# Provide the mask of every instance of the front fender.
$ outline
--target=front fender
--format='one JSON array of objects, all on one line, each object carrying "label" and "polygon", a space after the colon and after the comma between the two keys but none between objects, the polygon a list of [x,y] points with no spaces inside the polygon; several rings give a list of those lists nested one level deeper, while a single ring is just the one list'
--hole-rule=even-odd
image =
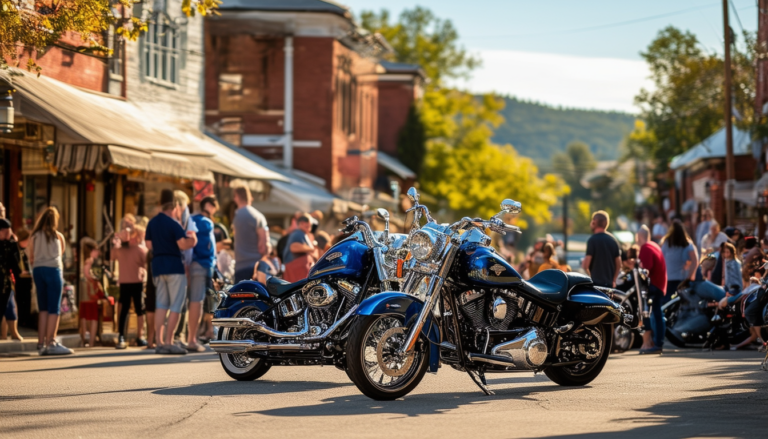
[{"label": "front fender", "polygon": [[[413,296],[400,292],[387,291],[375,295],[363,301],[355,312],[355,316],[392,315],[400,316],[407,322],[419,315],[425,304],[419,299]],[[440,331],[438,325],[434,324],[433,316],[430,315],[427,320],[422,331],[422,335],[426,337],[430,343],[430,372],[437,372],[440,361],[440,352],[439,345],[441,341]]]}]

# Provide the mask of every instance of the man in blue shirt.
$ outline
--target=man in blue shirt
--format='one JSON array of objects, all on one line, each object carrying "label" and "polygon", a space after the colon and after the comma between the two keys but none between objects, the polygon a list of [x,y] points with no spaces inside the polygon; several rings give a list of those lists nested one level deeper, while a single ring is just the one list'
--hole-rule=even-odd
[{"label": "man in blue shirt", "polygon": [[[147,225],[146,238],[146,244],[148,249],[153,251],[152,268],[153,279],[156,290],[156,306],[155,321],[157,334],[156,338],[157,342],[156,354],[185,354],[187,350],[172,344],[172,336],[179,320],[179,316],[185,299],[185,293],[187,282],[183,261],[182,251],[192,248],[197,244],[197,236],[191,232],[186,234],[179,221],[186,206],[182,199],[187,197],[174,196],[174,191],[164,189],[161,193],[161,200],[162,212],[155,216]],[[167,317],[167,328],[163,329]]]},{"label": "man in blue shirt", "polygon": [[201,212],[190,217],[197,227],[197,243],[194,247],[190,267],[189,312],[187,350],[191,352],[204,352],[205,348],[198,343],[197,334],[201,316],[203,303],[205,299],[207,290],[212,287],[212,281],[213,273],[216,262],[216,247],[215,242],[213,216],[219,208],[218,203],[214,197],[206,197],[199,203]]}]

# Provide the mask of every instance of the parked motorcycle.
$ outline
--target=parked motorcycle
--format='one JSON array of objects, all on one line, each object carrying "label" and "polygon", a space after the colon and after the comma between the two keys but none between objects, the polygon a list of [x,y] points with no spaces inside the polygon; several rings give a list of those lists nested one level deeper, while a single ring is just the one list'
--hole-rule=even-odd
[{"label": "parked motorcycle", "polygon": [[662,308],[666,321],[666,338],[674,345],[678,347],[694,347],[713,348],[724,347],[744,341],[749,335],[749,323],[743,318],[741,300],[728,306],[724,311],[718,314],[718,301],[725,296],[725,292],[721,290],[721,296],[715,297],[705,289],[719,288],[703,280],[684,283]]},{"label": "parked motorcycle", "polygon": [[[484,375],[490,372],[542,371],[556,383],[566,386],[584,385],[595,379],[603,368],[609,354],[613,335],[613,323],[629,323],[633,319],[607,296],[611,290],[594,286],[588,276],[547,269],[526,282],[490,245],[491,239],[484,231],[489,229],[498,233],[519,232],[519,228],[503,223],[501,215],[521,213],[521,204],[512,200],[503,200],[500,213],[488,220],[465,218],[451,225],[440,225],[432,219],[426,206],[420,205],[418,193],[412,187],[407,194],[413,204],[414,222],[404,248],[409,254],[398,262],[398,277],[405,276],[403,292],[383,292],[363,301],[355,311],[347,345],[347,373],[361,392],[373,399],[392,400],[408,394],[420,383],[427,369],[436,373],[441,362],[470,375],[475,383],[487,394],[491,394]],[[428,221],[423,227],[418,226],[423,216]]]},{"label": "parked motorcycle", "polygon": [[[650,315],[647,293],[650,287],[650,278],[647,270],[641,268],[637,261],[632,270],[621,274],[617,280],[615,290],[612,298],[623,307],[626,313],[631,314],[640,323],[642,318]],[[624,325],[615,325],[614,330],[612,351],[619,353],[638,347],[642,344],[641,330],[639,324],[637,328],[632,329]]]},{"label": "parked motorcycle", "polygon": [[386,227],[384,233],[374,234],[369,225],[355,217],[345,220],[343,232],[353,235],[330,248],[311,269],[306,279],[291,284],[273,276],[265,285],[252,281],[242,281],[221,293],[222,301],[215,314],[212,324],[220,328],[217,340],[210,341],[211,348],[219,354],[221,363],[226,373],[236,380],[254,380],[264,375],[274,365],[334,365],[345,370],[344,351],[348,324],[363,300],[382,291],[394,289],[397,285],[390,273],[394,268],[385,261],[385,253],[403,243],[404,237],[389,235],[389,213],[381,208],[378,213],[385,221]]}]

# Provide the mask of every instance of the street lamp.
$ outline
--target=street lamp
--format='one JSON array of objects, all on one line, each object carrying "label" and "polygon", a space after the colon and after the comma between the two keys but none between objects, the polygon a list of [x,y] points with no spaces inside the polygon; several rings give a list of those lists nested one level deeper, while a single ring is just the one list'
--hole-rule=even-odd
[{"label": "street lamp", "polygon": [[4,89],[0,88],[0,133],[11,133],[14,126],[14,113],[12,92],[16,90],[9,88]]}]

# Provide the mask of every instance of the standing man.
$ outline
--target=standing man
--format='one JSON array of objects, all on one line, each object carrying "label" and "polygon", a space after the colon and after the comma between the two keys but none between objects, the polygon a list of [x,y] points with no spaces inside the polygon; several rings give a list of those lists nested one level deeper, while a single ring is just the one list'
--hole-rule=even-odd
[{"label": "standing man", "polygon": [[607,232],[610,220],[607,212],[601,210],[593,213],[590,225],[593,234],[587,242],[587,246],[586,255],[582,263],[582,267],[588,275],[592,277],[593,283],[598,286],[615,288],[615,283],[621,268],[621,253],[619,245],[615,237]]},{"label": "standing man", "polygon": [[234,187],[234,200],[237,206],[232,225],[235,242],[235,282],[252,279],[255,264],[265,255],[269,254],[269,239],[267,222],[265,218],[258,210],[251,206],[252,198],[249,188],[245,186]]},{"label": "standing man", "polygon": [[[175,199],[173,191],[164,189],[161,194],[162,212],[154,217],[147,226],[146,241],[147,248],[153,251],[152,272],[156,289],[156,307],[155,320],[157,346],[156,353],[161,354],[186,354],[186,350],[178,346],[172,344],[172,337],[177,324],[185,297],[187,282],[183,261],[182,251],[192,248],[197,244],[197,237],[195,233],[186,233],[180,224],[181,216],[186,206]],[[163,330],[167,315],[167,327]]]},{"label": "standing man", "polygon": [[700,255],[703,255],[703,249],[701,248],[701,244],[703,237],[707,234],[710,229],[711,223],[713,216],[711,209],[707,208],[702,211],[700,223],[696,227],[694,239],[695,239],[695,244]]},{"label": "standing man", "polygon": [[191,352],[204,352],[205,348],[198,343],[198,329],[201,318],[203,302],[206,298],[207,290],[212,287],[212,281],[214,269],[216,262],[216,242],[214,234],[214,224],[212,219],[219,207],[218,203],[214,197],[207,197],[200,201],[200,213],[196,214],[191,217],[197,228],[197,243],[194,247],[190,267],[189,304],[187,350]]},{"label": "standing man", "polygon": [[652,300],[650,319],[644,318],[643,344],[640,350],[640,354],[648,354],[661,353],[666,329],[662,309],[663,299],[666,294],[667,278],[667,272],[666,263],[659,245],[650,240],[650,232],[647,226],[642,225],[636,235],[636,240],[640,248],[639,256],[641,267],[649,271],[650,285],[647,297]]},{"label": "standing man", "polygon": [[306,278],[311,267],[318,255],[316,242],[311,232],[312,228],[312,217],[307,214],[304,214],[297,219],[297,228],[291,232],[288,236],[287,244],[283,256],[283,263],[285,266],[284,278],[286,281],[293,282]]}]

